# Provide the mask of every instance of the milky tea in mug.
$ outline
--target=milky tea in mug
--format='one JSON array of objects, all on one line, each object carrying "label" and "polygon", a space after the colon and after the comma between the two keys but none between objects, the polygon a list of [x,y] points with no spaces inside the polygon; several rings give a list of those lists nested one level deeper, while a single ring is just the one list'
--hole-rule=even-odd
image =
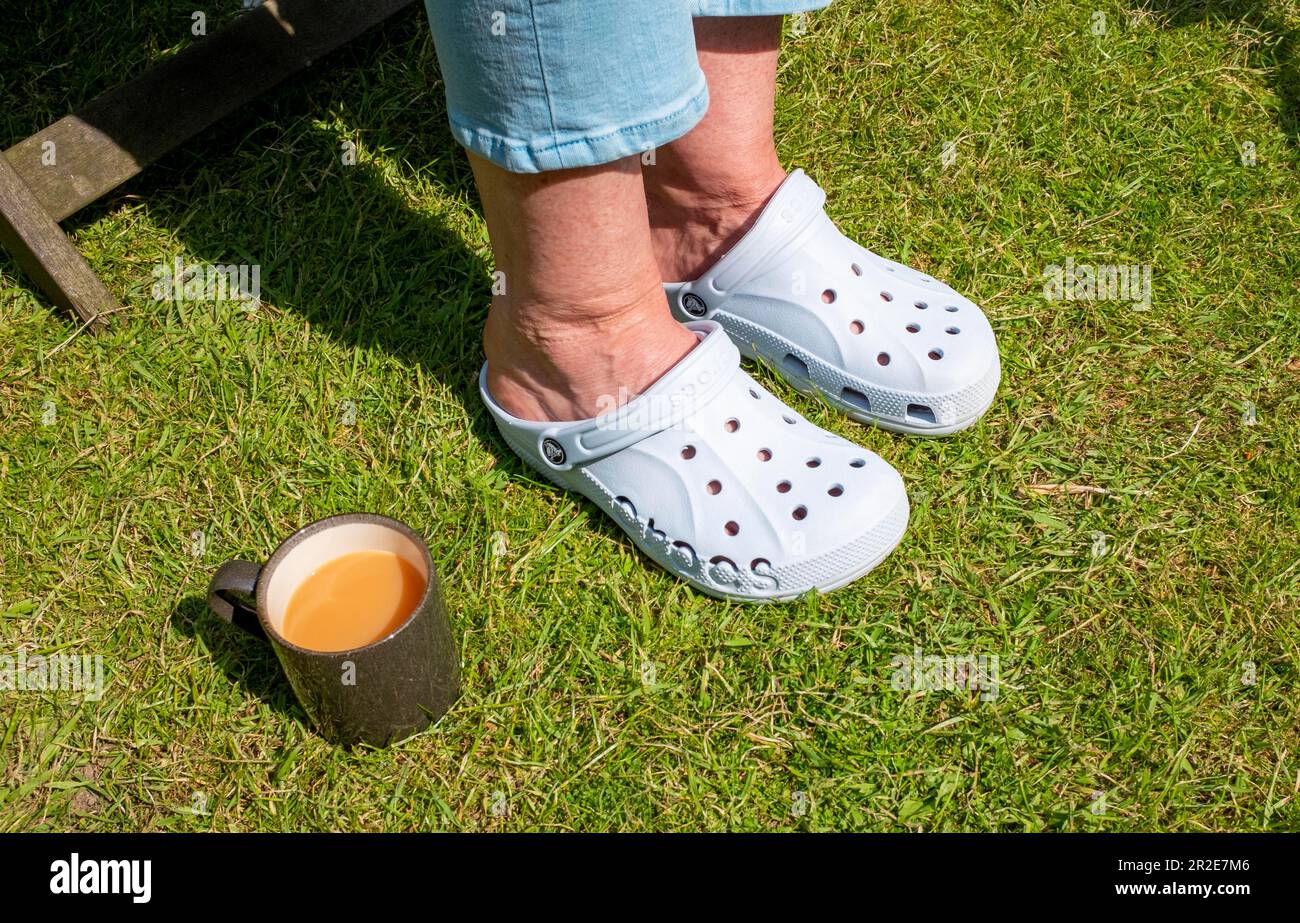
[{"label": "milky tea in mug", "polygon": [[428,728],[446,712],[459,694],[459,652],[440,589],[437,570],[424,538],[402,522],[372,513],[346,513],[311,522],[283,540],[264,564],[235,558],[222,563],[209,582],[207,603],[215,617],[268,640],[307,718],[326,739],[342,745],[387,746]]},{"label": "milky tea in mug", "polygon": [[401,555],[385,550],[358,550],[326,561],[309,574],[292,593],[286,608],[281,633],[286,640],[299,647],[322,652],[347,651],[367,646],[389,635],[404,623],[422,599],[427,584],[417,569]]}]

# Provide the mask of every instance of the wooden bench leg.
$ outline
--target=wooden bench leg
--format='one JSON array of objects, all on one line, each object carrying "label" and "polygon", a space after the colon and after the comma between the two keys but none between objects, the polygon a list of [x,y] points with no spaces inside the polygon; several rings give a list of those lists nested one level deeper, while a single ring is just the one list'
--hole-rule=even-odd
[{"label": "wooden bench leg", "polygon": [[122,308],[68,240],[57,223],[45,210],[5,157],[0,156],[0,242],[19,266],[52,301],[77,315],[93,329],[104,327],[104,316]]}]

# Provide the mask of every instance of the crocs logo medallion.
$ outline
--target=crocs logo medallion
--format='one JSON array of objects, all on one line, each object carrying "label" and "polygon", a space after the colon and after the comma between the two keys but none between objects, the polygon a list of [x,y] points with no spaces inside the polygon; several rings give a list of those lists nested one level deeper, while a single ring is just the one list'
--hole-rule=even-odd
[{"label": "crocs logo medallion", "polygon": [[553,438],[547,437],[542,441],[542,451],[547,461],[553,465],[559,466],[564,464],[566,460],[566,454],[563,448],[559,442]]},{"label": "crocs logo medallion", "polygon": [[682,308],[689,314],[695,317],[703,317],[707,311],[707,305],[700,297],[692,293],[688,293],[682,296]]}]

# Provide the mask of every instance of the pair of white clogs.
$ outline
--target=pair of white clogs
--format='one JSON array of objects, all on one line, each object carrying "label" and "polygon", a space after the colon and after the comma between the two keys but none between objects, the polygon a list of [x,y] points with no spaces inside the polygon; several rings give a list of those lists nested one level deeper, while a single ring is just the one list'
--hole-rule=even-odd
[{"label": "pair of white clogs", "polygon": [[910,509],[901,476],[879,456],[808,422],[740,368],[741,354],[765,362],[799,390],[815,394],[856,420],[911,434],[945,435],[967,428],[989,408],[999,383],[1000,362],[994,333],[979,307],[934,278],[880,257],[843,236],[823,209],[825,194],[803,171],[794,171],[774,195],[748,233],[699,279],[665,286],[674,315],[699,337],[699,344],[646,391],[609,414],[583,421],[537,422],[515,418],[500,407],[488,392],[485,365],[479,379],[481,396],[511,449],[553,483],[583,494],[613,518],[643,552],[669,571],[709,595],[748,601],[778,600],[843,586],[874,568],[902,540]]}]

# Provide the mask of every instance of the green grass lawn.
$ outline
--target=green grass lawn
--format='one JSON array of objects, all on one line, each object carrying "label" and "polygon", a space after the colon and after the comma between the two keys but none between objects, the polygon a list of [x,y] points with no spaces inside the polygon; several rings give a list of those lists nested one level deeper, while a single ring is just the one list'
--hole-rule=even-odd
[{"label": "green grass lawn", "polygon": [[[790,25],[778,114],[781,155],[827,188],[831,215],[866,246],[940,276],[984,306],[1000,338],[1005,373],[998,400],[976,429],[929,442],[863,428],[756,373],[815,422],[870,447],[903,472],[914,506],[900,549],[864,580],[829,596],[755,608],[704,598],[653,567],[591,505],[539,483],[499,441],[475,390],[492,261],[466,161],[449,136],[431,40],[418,6],[225,122],[64,225],[125,308],[104,336],[82,335],[0,256],[0,652],[102,654],[108,687],[97,702],[70,692],[0,692],[0,830],[542,829],[547,830],[1205,830],[1299,829],[1300,387],[1300,0],[1174,3],[846,0]],[[312,733],[266,647],[205,615],[206,581],[226,557],[266,558],[279,539],[313,518],[357,509],[397,516],[429,536],[462,650],[464,696],[435,729],[389,750],[340,751]],[[5,23],[0,145],[10,144],[188,42],[192,3],[87,1],[43,7]],[[260,264],[263,303],[154,301],[152,269],[179,257],[188,262]],[[1065,263],[1152,267],[1152,304],[1045,298],[1044,270]],[[997,692],[894,689],[892,660],[914,653],[999,658]],[[340,163],[345,140],[358,145],[356,166]]]}]

